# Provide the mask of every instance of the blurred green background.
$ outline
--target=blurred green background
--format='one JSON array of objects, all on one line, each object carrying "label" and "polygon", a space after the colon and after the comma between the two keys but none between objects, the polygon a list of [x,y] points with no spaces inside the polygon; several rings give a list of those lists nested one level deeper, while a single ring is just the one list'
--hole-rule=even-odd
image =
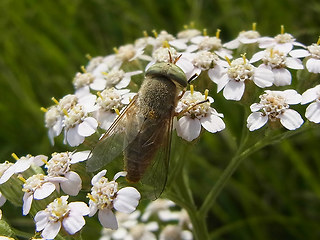
[{"label": "blurred green background", "polygon": [[[252,22],[257,22],[257,30],[263,35],[273,36],[279,33],[281,24],[300,41],[308,45],[317,41],[320,31],[320,1],[287,0],[275,1],[258,0],[254,1],[244,0],[164,0],[160,1],[142,0],[68,0],[41,0],[0,0],[0,35],[0,161],[11,160],[10,154],[14,152],[19,156],[30,154],[48,154],[66,148],[59,142],[53,149],[49,143],[40,108],[52,105],[51,97],[59,98],[73,91],[72,79],[81,66],[87,64],[86,53],[94,56],[111,54],[113,47],[133,42],[145,29],[149,34],[154,28],[158,31],[164,29],[174,35],[192,21],[198,29],[207,28],[209,34],[215,34],[217,28],[222,29],[221,36],[223,41],[233,40],[241,30],[250,30]],[[218,204],[210,213],[209,229],[213,232],[213,239],[320,239],[320,176],[319,130],[317,129],[260,151],[242,165],[218,200]],[[226,149],[218,138],[204,134],[193,154],[194,163],[199,165],[199,172],[194,177],[200,176],[208,164],[201,155],[205,152],[213,154],[210,164],[217,166],[208,179],[201,179],[200,183],[204,181],[214,182],[226,165]],[[197,195],[200,199],[205,190],[198,189]],[[222,109],[217,109],[221,112],[228,114]]]}]

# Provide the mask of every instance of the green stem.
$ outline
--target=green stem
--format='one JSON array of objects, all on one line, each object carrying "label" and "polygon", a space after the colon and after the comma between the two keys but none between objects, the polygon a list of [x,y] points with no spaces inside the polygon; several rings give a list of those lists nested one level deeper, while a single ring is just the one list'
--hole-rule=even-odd
[{"label": "green stem", "polygon": [[299,129],[295,131],[287,131],[283,133],[276,135],[270,135],[262,139],[252,146],[243,151],[242,150],[246,145],[246,141],[249,139],[246,137],[239,148],[237,152],[230,162],[206,197],[206,198],[199,211],[200,215],[206,216],[208,211],[214,204],[216,200],[220,193],[227,183],[235,171],[242,162],[242,161],[255,152],[261,149],[266,146],[287,138],[301,132],[308,130],[309,126],[307,124]]}]

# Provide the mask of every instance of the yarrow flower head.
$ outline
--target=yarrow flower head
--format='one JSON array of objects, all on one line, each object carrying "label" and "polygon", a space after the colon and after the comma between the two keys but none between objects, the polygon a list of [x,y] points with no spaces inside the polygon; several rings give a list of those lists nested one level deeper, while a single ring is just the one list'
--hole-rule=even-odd
[{"label": "yarrow flower head", "polygon": [[305,91],[302,95],[302,99],[301,104],[306,104],[312,102],[307,108],[305,114],[306,118],[310,121],[316,123],[320,123],[320,85],[318,85],[314,87]]},{"label": "yarrow flower head", "polygon": [[47,169],[48,175],[51,181],[55,181],[58,192],[60,184],[62,189],[68,195],[76,196],[80,191],[82,186],[82,182],[80,176],[75,172],[71,170],[71,164],[86,160],[88,158],[90,151],[84,151],[82,152],[78,152],[76,153],[72,152],[53,153],[51,159],[47,162],[45,166]]},{"label": "yarrow flower head", "polygon": [[208,72],[210,79],[218,85],[217,90],[219,93],[223,88],[223,96],[228,100],[234,100],[239,101],[242,97],[244,93],[245,89],[245,85],[247,81],[253,81],[257,86],[262,88],[271,86],[273,84],[274,78],[272,71],[268,69],[261,67],[256,68],[244,57],[235,59],[231,62],[227,59],[229,63],[229,66],[223,69],[213,69]]},{"label": "yarrow flower head", "polygon": [[30,177],[26,180],[22,179],[24,182],[22,190],[25,193],[23,197],[23,215],[27,215],[30,211],[33,200],[34,199],[39,200],[43,199],[47,197],[53,193],[56,188],[54,183],[50,182],[49,178],[43,174],[37,174]]},{"label": "yarrow flower head", "polygon": [[178,103],[176,110],[177,113],[183,115],[177,122],[175,126],[178,136],[179,136],[188,141],[191,141],[197,138],[200,134],[201,130],[201,126],[211,133],[215,133],[224,129],[225,125],[222,119],[223,114],[218,113],[215,109],[210,107],[211,102],[213,102],[212,98],[208,96],[207,90],[204,96],[199,92],[193,91],[193,86],[191,86],[191,90],[186,92],[183,96]]},{"label": "yarrow flower head", "polygon": [[308,48],[306,49],[298,49],[294,50],[289,53],[292,57],[299,58],[307,57],[306,66],[307,70],[312,73],[320,73],[320,36],[318,40],[318,42],[306,47]]},{"label": "yarrow flower head", "polygon": [[85,224],[84,216],[89,214],[89,209],[87,205],[83,202],[76,202],[68,203],[68,196],[63,196],[56,199],[48,205],[46,209],[38,212],[34,218],[36,225],[36,231],[42,231],[41,236],[46,239],[54,239],[59,232],[62,225],[68,233],[72,235],[79,231]]},{"label": "yarrow flower head", "polygon": [[252,113],[248,117],[247,122],[247,126],[251,132],[264,126],[269,120],[272,124],[278,121],[287,129],[290,130],[294,130],[298,128],[303,124],[303,120],[298,112],[289,108],[290,104],[299,104],[301,101],[301,95],[296,92],[295,90],[275,91],[266,90],[264,94],[260,96],[260,103],[255,103],[250,106]]},{"label": "yarrow flower head", "polygon": [[130,213],[134,211],[138,204],[141,196],[139,192],[135,188],[131,187],[125,187],[118,190],[118,183],[115,181],[121,176],[125,176],[127,172],[120,172],[115,175],[112,181],[109,181],[104,175],[106,174],[106,170],[103,170],[94,176],[91,182],[93,186],[89,195],[88,193],[90,211],[89,216],[93,216],[98,210],[98,216],[99,220],[103,227],[113,229],[117,229],[118,227],[117,219],[112,211],[113,208],[118,211],[126,213]]},{"label": "yarrow flower head", "polygon": [[98,92],[98,96],[97,103],[98,110],[94,113],[94,115],[98,122],[100,127],[106,130],[110,127],[115,118],[118,116],[117,111],[121,111],[124,107],[125,106],[129,104],[130,100],[134,97],[135,93],[130,93],[130,90],[126,89],[120,89],[120,90],[113,88],[108,88],[110,89],[106,89],[100,93],[101,92]]},{"label": "yarrow flower head", "polygon": [[293,48],[295,46],[302,47],[306,47],[301,43],[297,42],[296,40],[291,34],[287,33],[284,32],[284,27],[285,26],[281,25],[281,33],[277,35],[273,38],[269,37],[264,37],[260,38],[259,43],[259,47],[262,48],[269,48],[271,47],[275,49],[285,53],[289,53]]},{"label": "yarrow flower head", "polygon": [[16,161],[17,162],[12,165],[7,165],[5,166],[9,166],[2,174],[0,180],[0,184],[2,184],[9,180],[12,175],[14,174],[21,173],[25,171],[31,167],[33,165],[37,166],[41,166],[44,164],[48,157],[44,155],[40,155],[34,156],[28,154],[28,155],[20,157],[19,159],[16,155],[17,154],[12,154],[12,155]]},{"label": "yarrow flower head", "polygon": [[302,69],[304,68],[302,63],[300,59],[295,58],[291,57],[288,57],[287,54],[276,49],[272,48],[267,48],[266,50],[255,53],[249,63],[253,63],[257,61],[262,60],[263,63],[259,67],[263,67],[272,71],[274,75],[274,85],[279,86],[283,86],[290,85],[292,77],[290,71],[286,69],[287,67],[293,69]]},{"label": "yarrow flower head", "polygon": [[229,49],[234,49],[238,48],[241,44],[245,45],[247,44],[251,44],[258,43],[261,37],[258,31],[256,31],[256,23],[253,23],[252,28],[252,30],[246,31],[241,31],[236,39],[233,40],[222,45],[225,47]]}]

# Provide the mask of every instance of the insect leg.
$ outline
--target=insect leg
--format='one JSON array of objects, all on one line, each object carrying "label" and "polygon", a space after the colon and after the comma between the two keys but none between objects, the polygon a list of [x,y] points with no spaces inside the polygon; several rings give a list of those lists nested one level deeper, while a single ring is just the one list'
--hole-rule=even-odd
[{"label": "insect leg", "polygon": [[189,107],[177,113],[175,113],[175,116],[180,116],[187,112],[193,108],[199,105],[204,103],[209,102],[209,99],[205,99],[207,100],[204,100],[189,106]]}]

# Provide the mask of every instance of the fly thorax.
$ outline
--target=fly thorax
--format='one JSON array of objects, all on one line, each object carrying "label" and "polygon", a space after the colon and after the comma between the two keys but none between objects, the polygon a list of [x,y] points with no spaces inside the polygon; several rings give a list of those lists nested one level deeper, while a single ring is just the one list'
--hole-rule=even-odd
[{"label": "fly thorax", "polygon": [[175,84],[170,80],[162,76],[147,76],[144,81],[139,92],[139,104],[140,110],[143,115],[148,118],[157,118],[169,115],[174,108],[176,99],[177,92]]}]

